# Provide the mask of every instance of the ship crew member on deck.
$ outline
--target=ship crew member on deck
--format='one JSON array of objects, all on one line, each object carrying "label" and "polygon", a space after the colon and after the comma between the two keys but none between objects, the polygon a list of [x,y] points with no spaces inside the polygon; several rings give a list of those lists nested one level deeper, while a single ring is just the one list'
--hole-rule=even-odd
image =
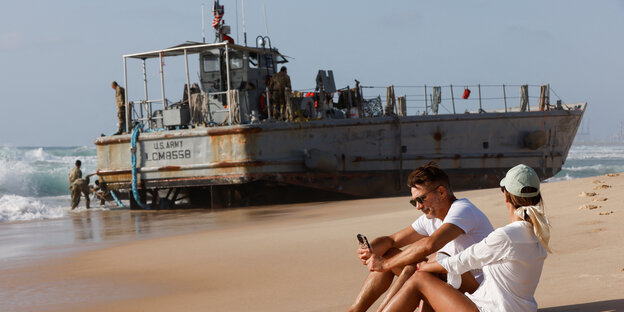
[{"label": "ship crew member on deck", "polygon": [[125,95],[125,89],[118,85],[116,81],[112,81],[111,87],[115,90],[116,94],[115,94],[117,110],[118,124],[118,131],[113,135],[117,135],[125,133],[126,123],[126,118]]},{"label": "ship crew member on deck", "polygon": [[[371,241],[371,249],[360,246],[357,253],[363,264],[367,266],[370,272],[353,304],[348,311],[366,311],[386,290],[390,289],[379,309],[384,307],[400,289],[416,270],[417,264],[427,260],[427,256],[435,254],[437,258],[443,255],[453,255],[480,241],[493,231],[493,227],[484,213],[466,199],[457,199],[453,194],[447,174],[434,163],[429,163],[414,170],[408,177],[408,185],[412,191],[410,203],[424,213],[409,226],[391,235],[379,237]],[[482,272],[475,270],[461,275],[461,291],[472,293],[477,289],[482,279]],[[391,287],[395,275],[400,277]],[[428,311],[428,305],[423,311]]]},{"label": "ship crew member on deck", "polygon": [[271,91],[271,97],[270,101],[273,117],[276,119],[286,119],[287,111],[286,106],[285,91],[287,87],[290,92],[292,87],[290,78],[287,73],[287,69],[284,65],[278,73],[277,73],[271,78],[269,88]]},{"label": "ship crew member on deck", "polygon": [[75,209],[79,205],[81,193],[84,195],[86,203],[86,209],[90,208],[90,205],[88,180],[91,175],[87,175],[85,180],[82,177],[82,171],[80,170],[81,164],[81,160],[76,160],[75,167],[70,170],[69,177],[69,188],[71,191],[71,210]]}]

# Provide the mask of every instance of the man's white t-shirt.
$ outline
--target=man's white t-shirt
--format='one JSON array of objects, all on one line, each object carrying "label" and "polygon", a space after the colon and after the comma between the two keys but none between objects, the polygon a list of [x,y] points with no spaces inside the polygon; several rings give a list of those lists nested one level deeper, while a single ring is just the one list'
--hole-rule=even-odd
[{"label": "man's white t-shirt", "polygon": [[[470,246],[481,241],[486,237],[494,230],[487,216],[468,200],[464,198],[454,201],[443,221],[437,218],[429,219],[423,215],[413,222],[412,226],[415,231],[421,235],[430,236],[440,227],[445,223],[449,223],[457,226],[465,232],[440,249],[452,256],[464,250]],[[471,271],[476,278],[480,283],[482,279],[480,270]]]}]

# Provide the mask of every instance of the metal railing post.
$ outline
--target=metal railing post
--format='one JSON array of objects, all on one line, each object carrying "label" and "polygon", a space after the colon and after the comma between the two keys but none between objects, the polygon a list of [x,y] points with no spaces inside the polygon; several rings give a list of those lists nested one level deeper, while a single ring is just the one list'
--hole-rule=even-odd
[{"label": "metal railing post", "polygon": [[268,118],[267,118],[269,121],[272,120],[272,111],[271,107],[270,98],[269,88],[270,87],[266,86],[266,98],[265,96],[266,101],[268,116]]},{"label": "metal railing post", "polygon": [[482,104],[481,91],[480,84],[478,84],[479,101],[479,112],[480,114],[483,110],[482,108]]},{"label": "metal railing post", "polygon": [[124,77],[124,90],[125,90],[124,94],[125,122],[125,132],[127,133],[129,132],[129,128],[131,117],[130,112],[131,114],[130,105],[128,102],[127,81],[127,68],[126,57],[123,57]]},{"label": "metal railing post", "polygon": [[428,115],[428,111],[427,94],[427,88],[425,84],[424,87],[424,91],[425,107],[425,115]]},{"label": "metal railing post", "polygon": [[453,87],[451,83],[450,87],[451,97],[452,102],[453,114],[456,114],[454,99]]},{"label": "metal railing post", "polygon": [[[144,57],[142,60],[143,73],[144,87],[145,106],[144,108],[147,115],[147,120],[148,126],[151,130],[151,119],[152,115],[151,106],[148,101],[148,89],[147,84],[146,65],[146,61]],[[142,109],[143,111],[143,106]]]},{"label": "metal railing post", "polygon": [[505,112],[507,112],[508,111],[507,106],[506,99],[506,95],[505,84],[501,85],[503,86],[503,96],[504,100]]},{"label": "metal railing post", "polygon": [[227,103],[229,112],[228,125],[232,125],[233,112],[232,110],[230,98],[230,77],[229,56],[229,49],[227,43],[225,46],[226,66],[227,87]]},{"label": "metal railing post", "polygon": [[167,107],[166,99],[165,95],[164,80],[164,76],[163,59],[164,53],[162,50],[159,54],[160,69],[161,87],[161,93],[162,97],[163,109]]}]

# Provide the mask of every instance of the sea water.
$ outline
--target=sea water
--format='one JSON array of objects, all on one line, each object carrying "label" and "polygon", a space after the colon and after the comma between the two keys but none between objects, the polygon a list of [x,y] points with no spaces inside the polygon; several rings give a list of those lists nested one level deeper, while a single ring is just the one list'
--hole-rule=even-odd
[{"label": "sea water", "polygon": [[[22,147],[0,146],[0,224],[9,222],[65,218],[70,214],[70,198],[68,186],[68,174],[77,159],[81,159],[83,176],[95,172],[97,165],[96,148],[91,146],[69,147]],[[568,157],[561,171],[555,176],[545,182],[552,182],[601,175],[608,173],[624,172],[624,145],[592,145],[574,144],[569,151]],[[84,199],[82,199],[79,208],[84,211]],[[92,206],[97,206],[99,202],[93,201]]]},{"label": "sea water", "polygon": [[573,144],[568,154],[566,162],[559,173],[545,182],[554,182],[594,176],[604,175],[608,173],[617,173],[624,172],[624,144]]},{"label": "sea water", "polygon": [[[0,146],[0,223],[23,221],[61,218],[68,215],[70,208],[70,203],[68,175],[76,160],[80,159],[82,163],[81,169],[84,176],[95,171],[97,167],[96,147],[22,147]],[[80,205],[84,207],[84,198]]]}]

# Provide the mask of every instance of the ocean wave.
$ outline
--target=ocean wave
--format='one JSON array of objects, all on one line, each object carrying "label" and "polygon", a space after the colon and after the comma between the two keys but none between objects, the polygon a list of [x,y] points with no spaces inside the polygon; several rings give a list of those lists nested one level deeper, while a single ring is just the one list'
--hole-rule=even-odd
[{"label": "ocean wave", "polygon": [[83,163],[82,170],[85,175],[96,170],[97,166],[97,157],[95,153],[95,148],[86,147],[58,148],[30,147],[32,148],[0,146],[0,195],[18,195],[28,197],[52,196],[69,194],[67,177],[70,170],[74,165],[76,159],[80,159]]},{"label": "ocean wave", "polygon": [[568,160],[624,160],[624,146],[618,145],[599,146],[597,145],[573,145],[570,150],[568,154]]},{"label": "ocean wave", "polygon": [[20,196],[18,195],[2,195],[0,198],[0,223],[18,221],[24,221],[50,219],[55,219],[64,217],[68,208],[61,205],[56,206],[51,206],[38,199]]},{"label": "ocean wave", "polygon": [[584,171],[589,171],[602,172],[606,170],[610,167],[602,164],[594,164],[596,165],[580,166],[576,166],[564,167],[564,170],[575,172]]},{"label": "ocean wave", "polygon": [[549,183],[553,182],[557,182],[571,180],[575,179],[577,177],[573,177],[568,174],[567,174],[560,176],[561,175],[557,175],[548,179],[547,179],[543,182]]}]

